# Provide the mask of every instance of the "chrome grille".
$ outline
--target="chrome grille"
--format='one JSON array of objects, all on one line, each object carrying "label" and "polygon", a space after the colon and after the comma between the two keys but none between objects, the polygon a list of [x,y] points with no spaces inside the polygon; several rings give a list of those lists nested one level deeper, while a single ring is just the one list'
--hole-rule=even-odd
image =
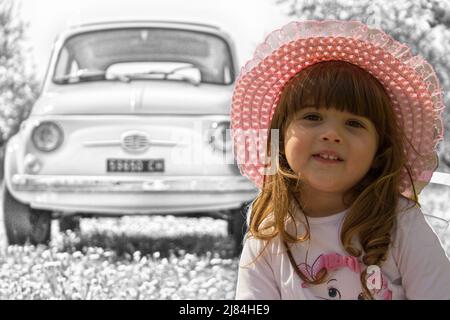
[{"label": "chrome grille", "polygon": [[149,140],[148,138],[145,134],[135,133],[124,134],[122,141],[122,146],[125,150],[135,152],[141,151],[145,151],[149,146]]}]

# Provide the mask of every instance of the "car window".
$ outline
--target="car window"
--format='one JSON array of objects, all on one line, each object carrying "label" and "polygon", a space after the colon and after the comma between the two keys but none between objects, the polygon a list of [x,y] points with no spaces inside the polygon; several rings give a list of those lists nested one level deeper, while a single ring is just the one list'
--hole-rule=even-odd
[{"label": "car window", "polygon": [[[66,40],[59,54],[53,78],[55,83],[70,83],[80,81],[76,78],[67,77],[81,70],[107,71],[110,67],[119,65],[123,66],[133,64],[134,72],[155,74],[161,69],[158,65],[155,70],[148,69],[151,63],[156,64],[167,63],[175,65],[180,64],[192,65],[191,69],[196,69],[201,82],[228,85],[234,81],[233,64],[229,47],[223,39],[215,35],[187,30],[146,28],[132,28],[128,29],[121,29],[105,30],[85,33],[73,36]],[[103,80],[100,76],[88,80]],[[141,71],[135,67],[140,65],[144,66]]]}]

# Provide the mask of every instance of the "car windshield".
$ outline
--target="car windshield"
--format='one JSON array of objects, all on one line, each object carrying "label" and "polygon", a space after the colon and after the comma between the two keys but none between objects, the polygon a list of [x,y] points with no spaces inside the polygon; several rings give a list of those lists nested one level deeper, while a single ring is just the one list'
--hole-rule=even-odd
[{"label": "car windshield", "polygon": [[234,80],[234,73],[230,49],[226,42],[221,38],[215,35],[187,30],[152,28],[131,28],[96,31],[75,35],[66,40],[59,54],[53,78],[54,82],[60,84],[68,84],[86,81],[106,81],[111,80],[130,81],[136,79],[161,79],[189,81],[227,85],[231,84]]}]

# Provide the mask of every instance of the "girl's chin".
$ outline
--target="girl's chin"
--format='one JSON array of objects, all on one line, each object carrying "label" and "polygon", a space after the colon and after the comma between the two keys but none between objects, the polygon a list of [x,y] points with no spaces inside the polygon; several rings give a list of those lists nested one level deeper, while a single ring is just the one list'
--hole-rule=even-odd
[{"label": "girl's chin", "polygon": [[346,190],[347,190],[346,186],[341,183],[341,181],[327,181],[325,177],[323,180],[319,179],[309,180],[309,181],[305,179],[304,182],[304,186],[310,190],[313,191],[317,192],[332,193],[342,193]]}]

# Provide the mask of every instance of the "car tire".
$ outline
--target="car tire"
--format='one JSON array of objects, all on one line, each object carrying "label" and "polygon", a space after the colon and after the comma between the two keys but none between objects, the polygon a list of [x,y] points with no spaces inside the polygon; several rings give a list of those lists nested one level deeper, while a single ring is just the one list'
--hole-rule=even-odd
[{"label": "car tire", "polygon": [[247,231],[246,217],[247,207],[243,205],[240,209],[231,210],[231,214],[228,223],[228,234],[232,237],[233,241],[233,250],[235,256],[239,256],[242,250],[243,246],[243,240],[245,235]]},{"label": "car tire", "polygon": [[60,232],[65,232],[67,231],[80,232],[81,228],[80,227],[80,217],[76,216],[64,216],[59,219],[59,228]]},{"label": "car tire", "polygon": [[34,209],[27,205],[15,199],[9,191],[4,182],[2,184],[2,207],[4,218],[4,224],[7,238],[9,245],[23,245],[29,243],[33,245],[44,244],[48,244],[51,236],[51,211]]}]

